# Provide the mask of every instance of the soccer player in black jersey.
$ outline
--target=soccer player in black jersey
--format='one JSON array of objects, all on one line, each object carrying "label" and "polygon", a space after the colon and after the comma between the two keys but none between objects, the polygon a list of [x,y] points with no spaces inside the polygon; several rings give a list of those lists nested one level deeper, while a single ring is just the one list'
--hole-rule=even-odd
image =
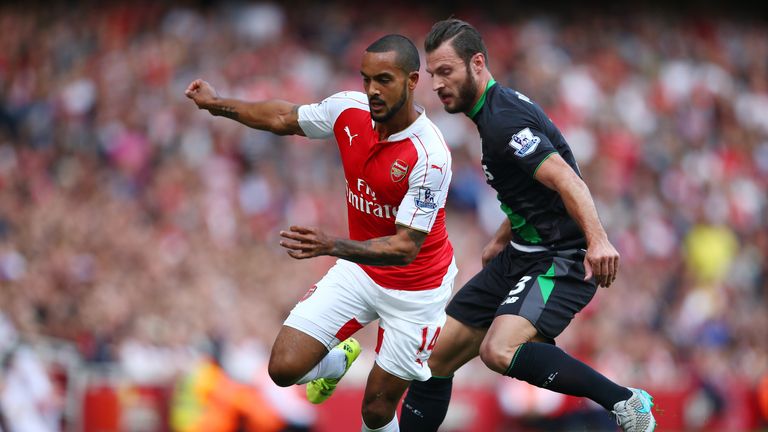
[{"label": "soccer player in black jersey", "polygon": [[652,411],[652,399],[645,391],[620,386],[555,346],[554,340],[594,295],[598,286],[609,287],[615,280],[619,266],[619,254],[607,238],[589,191],[582,179],[570,147],[557,128],[540,108],[525,95],[496,83],[487,66],[487,52],[479,32],[468,23],[457,19],[448,19],[435,24],[426,38],[427,71],[432,77],[433,87],[448,113],[464,113],[476,123],[482,142],[482,166],[488,182],[495,190],[507,217],[483,252],[483,270],[472,278],[455,296],[447,307],[448,320],[429,362],[434,377],[425,382],[413,382],[404,401],[400,426],[402,431],[433,431],[442,423],[450,400],[451,378],[456,369],[478,355],[491,370],[556,392],[590,398],[611,412],[624,431],[652,431],[656,424]]}]

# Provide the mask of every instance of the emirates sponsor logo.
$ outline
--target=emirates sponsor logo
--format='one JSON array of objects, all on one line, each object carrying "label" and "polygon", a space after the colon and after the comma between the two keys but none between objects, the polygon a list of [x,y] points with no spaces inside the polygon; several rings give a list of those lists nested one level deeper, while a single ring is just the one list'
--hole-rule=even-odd
[{"label": "emirates sponsor logo", "polygon": [[398,206],[387,204],[382,204],[377,201],[376,195],[363,179],[357,179],[356,190],[351,189],[348,182],[346,182],[346,193],[348,204],[363,213],[381,218],[389,219],[393,219],[397,216]]},{"label": "emirates sponsor logo", "polygon": [[406,175],[407,171],[409,167],[407,163],[397,158],[393,163],[391,167],[390,175],[393,182],[398,182],[404,179]]}]

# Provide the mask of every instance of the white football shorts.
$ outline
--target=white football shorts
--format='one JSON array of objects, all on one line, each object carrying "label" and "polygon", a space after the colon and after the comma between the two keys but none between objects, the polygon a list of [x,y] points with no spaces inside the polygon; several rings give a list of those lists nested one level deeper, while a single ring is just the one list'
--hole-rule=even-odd
[{"label": "white football shorts", "polygon": [[445,306],[450,298],[457,270],[455,260],[451,263],[440,287],[431,290],[411,291],[388,289],[379,286],[355,263],[340,259],[336,263],[316,285],[312,287],[293,309],[284,324],[310,335],[326,346],[329,350],[375,319],[379,319],[376,363],[385,371],[402,379],[424,381],[432,377],[427,362],[446,320]]}]

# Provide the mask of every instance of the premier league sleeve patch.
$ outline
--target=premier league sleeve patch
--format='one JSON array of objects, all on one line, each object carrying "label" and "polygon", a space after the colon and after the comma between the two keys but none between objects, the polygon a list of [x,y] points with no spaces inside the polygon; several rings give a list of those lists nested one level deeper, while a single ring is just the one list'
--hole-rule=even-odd
[{"label": "premier league sleeve patch", "polygon": [[437,208],[437,204],[435,201],[435,193],[440,191],[434,191],[429,188],[425,187],[420,187],[418,191],[418,195],[414,198],[416,207],[424,211],[429,212],[433,211]]},{"label": "premier league sleeve patch", "polygon": [[514,154],[519,157],[524,157],[529,155],[535,151],[541,139],[533,134],[529,128],[526,128],[513,135],[509,143],[509,145],[515,149]]}]

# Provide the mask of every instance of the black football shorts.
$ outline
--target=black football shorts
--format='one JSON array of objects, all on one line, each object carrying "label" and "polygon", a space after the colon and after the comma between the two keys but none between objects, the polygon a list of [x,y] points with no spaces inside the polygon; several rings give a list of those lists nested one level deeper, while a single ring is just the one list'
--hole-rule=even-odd
[{"label": "black football shorts", "polygon": [[596,291],[594,279],[584,281],[585,271],[583,263],[585,251],[581,249],[527,253],[518,251],[509,245],[459,290],[446,308],[447,314],[468,326],[488,329],[496,316],[509,314],[522,316],[530,321],[540,334],[552,342],[568,325],[576,314],[590,302]]}]

